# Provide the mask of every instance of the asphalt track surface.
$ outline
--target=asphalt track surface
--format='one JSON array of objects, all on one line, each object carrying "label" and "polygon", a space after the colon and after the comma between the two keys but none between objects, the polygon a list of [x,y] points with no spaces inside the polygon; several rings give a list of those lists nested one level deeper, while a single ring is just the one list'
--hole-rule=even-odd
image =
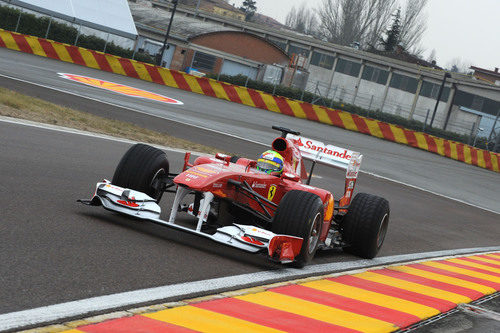
[{"label": "asphalt track surface", "polygon": [[[78,205],[74,200],[90,196],[96,181],[106,177],[110,178],[117,163],[129,144],[14,124],[0,123],[0,177],[1,227],[0,258],[1,268],[0,313],[4,313],[90,297],[144,288],[268,270],[279,270],[280,266],[268,262],[262,258],[231,249],[194,236],[147,223],[140,223],[103,210]],[[449,249],[498,245],[499,215],[430,193],[362,173],[356,189],[360,192],[376,193],[387,198],[391,204],[391,224],[381,256]],[[50,90],[41,87],[2,78],[0,84],[20,91],[101,115],[132,121],[144,126],[248,156],[254,156],[263,150],[262,146],[211,132],[197,130],[192,127]],[[185,102],[181,113],[193,118],[197,111],[191,104],[209,109],[215,102],[223,113],[234,108],[234,104],[163,87],[158,88],[148,83],[58,62],[0,49],[0,71],[12,76],[12,64],[6,65],[3,60],[18,57],[23,64],[20,71],[32,71],[33,77],[41,81],[49,75],[39,73],[52,65],[59,72],[76,72],[154,91]],[[396,144],[405,154],[407,149],[424,155],[419,168],[439,165],[435,158],[460,170],[478,181],[477,187],[491,187],[498,199],[498,174],[445,159]],[[138,109],[174,110],[154,102],[135,100],[62,80],[63,87],[85,91],[95,98],[138,104]],[[322,177],[312,181],[336,193],[343,187],[343,172],[319,166],[317,174]],[[314,127],[307,122],[257,110],[258,114],[269,118],[266,126],[297,121],[293,128]],[[312,264],[352,260],[356,258],[334,251],[318,253]],[[251,125],[257,114],[247,118],[248,133],[266,133],[259,141],[275,135],[262,126]],[[244,127],[240,121],[209,116],[212,122],[224,121],[220,129]],[[180,169],[181,153],[168,152],[173,171]],[[171,197],[163,205],[166,216]],[[493,197],[492,210],[499,203]],[[312,131],[304,134],[318,138]],[[471,195],[481,189],[471,188]],[[376,140],[379,145],[391,144]],[[363,140],[366,136],[354,133]],[[246,136],[246,130],[239,135]]]},{"label": "asphalt track surface", "polygon": [[[453,198],[500,213],[499,192],[500,174],[452,160],[435,154],[361,134],[322,124],[286,116],[263,110],[196,94],[127,77],[6,49],[0,47],[0,85],[77,109],[112,118],[116,118],[201,143],[210,144],[226,151],[255,157],[263,148],[246,144],[245,141],[236,141],[209,131],[213,130],[231,134],[237,137],[268,144],[275,136],[275,132],[269,130],[272,124],[276,124],[301,131],[304,136],[362,152],[364,156],[362,170],[405,183]],[[184,105],[176,106],[122,95],[60,78],[57,73],[68,73],[88,76],[131,86],[160,94],[182,101]],[[99,103],[89,103],[88,99],[8,79],[1,75],[13,77],[114,105]],[[207,130],[196,130],[193,126],[199,126]]]}]

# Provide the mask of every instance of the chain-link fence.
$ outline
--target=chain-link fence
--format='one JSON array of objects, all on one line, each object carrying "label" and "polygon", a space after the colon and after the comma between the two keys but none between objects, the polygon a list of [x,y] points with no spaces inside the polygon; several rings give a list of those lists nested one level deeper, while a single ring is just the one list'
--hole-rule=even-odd
[{"label": "chain-link fence", "polygon": [[[366,110],[366,116],[370,117],[373,111],[386,113],[422,123],[421,130],[425,132],[428,127],[431,120],[434,108],[423,108],[417,105],[413,108],[413,104],[403,100],[396,100],[383,94],[369,94],[333,84],[329,84],[325,82],[310,80],[306,86],[306,90],[319,96],[318,99],[323,99],[326,106],[332,107],[336,103],[350,104]],[[446,129],[450,131],[462,134],[475,136],[478,124],[459,120],[454,120],[453,122],[449,122]],[[437,111],[433,121],[433,127],[442,128],[446,121],[445,116]]]}]

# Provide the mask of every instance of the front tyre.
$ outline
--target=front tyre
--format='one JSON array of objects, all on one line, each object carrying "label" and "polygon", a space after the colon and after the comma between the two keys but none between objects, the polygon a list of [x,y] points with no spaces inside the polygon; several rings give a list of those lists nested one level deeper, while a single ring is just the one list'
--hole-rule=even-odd
[{"label": "front tyre", "polygon": [[112,180],[112,184],[122,187],[132,189],[146,194],[153,198],[158,202],[161,198],[163,191],[161,184],[163,179],[169,176],[169,164],[166,153],[161,150],[151,146],[143,144],[135,144],[126,152],[120,161],[116,169]]},{"label": "front tyre", "polygon": [[279,205],[273,218],[271,231],[277,234],[281,234],[299,237],[303,238],[303,241],[300,253],[295,259],[294,266],[298,267],[302,267],[312,260],[318,246],[323,219],[323,204],[319,196],[315,194],[303,191],[295,190],[286,193]]},{"label": "front tyre", "polygon": [[363,258],[370,259],[374,258],[382,247],[388,227],[389,222],[390,210],[388,201],[384,198],[369,194],[364,193],[360,193],[355,196],[350,205],[349,209],[342,222],[342,232],[343,240],[349,245],[343,249],[345,251]]}]

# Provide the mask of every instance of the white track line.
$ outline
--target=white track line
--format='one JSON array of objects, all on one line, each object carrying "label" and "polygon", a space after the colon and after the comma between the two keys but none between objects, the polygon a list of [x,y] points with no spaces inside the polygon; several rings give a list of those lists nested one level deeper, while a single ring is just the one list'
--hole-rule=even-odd
[{"label": "white track line", "polygon": [[[0,116],[0,122],[10,123],[14,124],[21,125],[43,129],[66,133],[79,135],[86,136],[94,138],[107,140],[124,143],[133,144],[137,143],[137,141],[107,135],[93,132],[84,131],[76,129],[54,125],[40,123],[22,119]],[[150,144],[151,145],[164,150],[180,153],[185,153],[186,150],[165,146],[160,145]],[[198,156],[207,155],[206,153],[192,151],[190,150],[191,153]]]},{"label": "white track line", "polygon": [[137,304],[141,304],[174,298],[179,299],[202,293],[215,293],[222,290],[242,288],[249,285],[265,284],[285,279],[289,280],[317,275],[328,274],[336,272],[343,272],[365,268],[370,268],[398,263],[403,263],[426,259],[438,259],[452,256],[500,251],[500,246],[494,247],[473,248],[430,252],[415,254],[397,255],[377,258],[370,260],[362,260],[306,266],[302,269],[285,268],[280,270],[268,271],[190,282],[132,291],[68,302],[4,314],[0,315],[0,330],[11,330],[58,321],[74,317],[84,317],[90,314],[125,307],[132,307]]}]

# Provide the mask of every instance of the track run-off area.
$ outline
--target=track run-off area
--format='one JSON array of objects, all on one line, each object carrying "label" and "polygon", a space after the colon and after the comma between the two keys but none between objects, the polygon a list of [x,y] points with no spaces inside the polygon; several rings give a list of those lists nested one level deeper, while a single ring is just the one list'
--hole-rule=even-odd
[{"label": "track run-off area", "polygon": [[[115,214],[78,205],[76,199],[90,197],[95,182],[103,178],[111,178],[117,163],[131,143],[72,131],[1,120],[0,125],[0,171],[0,198],[2,205],[0,254],[1,258],[0,316],[19,311],[126,292],[245,275],[248,282],[238,288],[326,273],[315,269],[329,265],[330,272],[352,269],[343,264],[357,263],[355,268],[377,265],[377,261],[367,262],[337,251],[320,252],[309,267],[301,272],[268,262],[263,258],[240,252],[194,236],[146,223],[140,223]],[[276,135],[270,128],[274,124],[301,131],[304,136],[363,152],[364,158],[357,190],[386,197],[391,205],[390,228],[380,258],[440,251],[498,246],[500,233],[499,174],[408,147],[328,126],[244,106],[138,80],[0,48],[0,85],[30,95],[94,114],[136,123],[141,126],[253,158],[263,151]],[[61,78],[57,73],[69,73],[87,76],[146,90],[181,101],[183,105],[166,105],[159,102],[125,96]],[[336,193],[343,190],[344,172],[318,166],[314,184]],[[167,150],[173,173],[181,170],[183,151]],[[167,195],[162,206],[164,215],[168,215],[172,197]],[[181,297],[201,296],[211,292],[199,289]],[[215,287],[218,292],[234,289],[235,285]],[[181,296],[167,296],[160,300],[175,301]],[[251,279],[262,274],[269,274],[266,280]],[[148,304],[152,300],[143,300],[138,305]]]}]

